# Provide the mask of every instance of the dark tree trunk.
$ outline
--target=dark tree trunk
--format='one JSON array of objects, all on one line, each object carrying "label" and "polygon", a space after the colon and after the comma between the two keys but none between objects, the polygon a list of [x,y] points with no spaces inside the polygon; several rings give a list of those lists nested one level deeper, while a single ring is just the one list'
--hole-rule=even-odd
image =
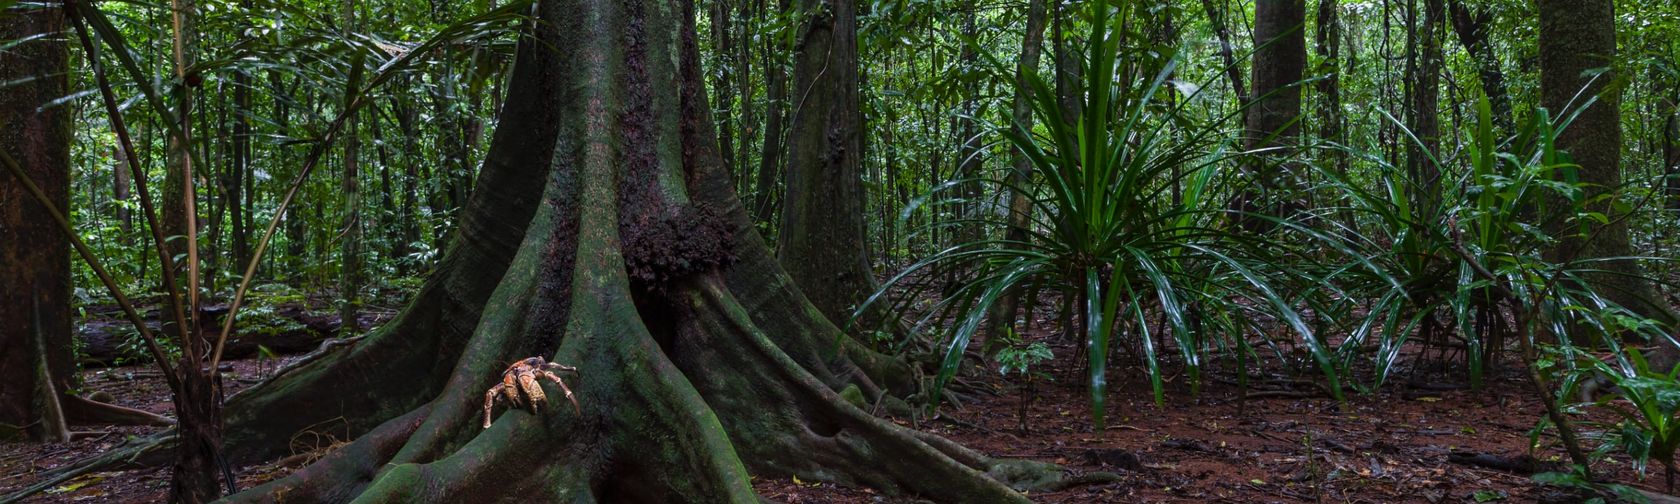
[{"label": "dark tree trunk", "polygon": [[[360,113],[351,113],[344,126],[346,132],[342,162],[341,187],[344,199],[344,211],[340,255],[341,259],[340,298],[341,335],[352,335],[362,332],[357,316],[359,309],[359,294],[362,287],[362,241],[363,227],[359,177],[360,134],[358,130]],[[356,24],[355,0],[345,0],[342,6],[341,18],[344,25],[346,38]],[[351,86],[346,93],[359,84],[360,69],[351,69]],[[351,103],[351,97],[345,96],[345,104]]]},{"label": "dark tree trunk", "polygon": [[1057,1],[1052,19],[1057,95],[1060,102],[1062,115],[1069,124],[1076,124],[1082,112],[1085,97],[1077,94],[1077,90],[1083,89],[1079,83],[1083,77],[1083,64],[1080,59],[1081,52],[1078,48],[1078,43],[1066,29],[1066,25],[1072,21],[1065,16],[1061,9],[1062,2]]},{"label": "dark tree trunk", "polygon": [[[188,152],[191,146],[182,144],[180,135],[166,134],[167,153],[160,224],[167,242],[165,248],[169,256],[163,260],[170,268],[180,269],[184,266],[174,260],[187,252],[186,240],[189,234],[187,226],[189,209],[194,206],[193,196],[188,193],[188,174],[193,168],[191,164],[193,158]],[[193,0],[172,0],[171,14],[174,25],[174,75],[177,83],[186,82],[186,70],[194,64],[195,53],[191,45],[196,36],[194,4]],[[193,86],[179,84],[174,86],[175,108],[174,112],[180,132],[190,138],[192,134]]]},{"label": "dark tree trunk", "polygon": [[[1202,0],[1202,4],[1215,35],[1219,43],[1219,51],[1227,79],[1232,88],[1234,101],[1240,107],[1247,103],[1250,97],[1247,92],[1242,74],[1242,69],[1235,55],[1231,34],[1222,11],[1213,5],[1213,0]],[[1245,118],[1248,112],[1245,108],[1243,114]]]},{"label": "dark tree trunk", "polygon": [[[1038,475],[1054,466],[993,460],[944,440],[871,417],[841,396],[861,393],[867,399],[907,382],[905,368],[861,347],[820,316],[777,264],[755,231],[719,159],[698,61],[690,2],[542,2],[535,36],[522,42],[505,113],[443,266],[404,313],[385,328],[231,399],[230,442],[236,463],[277,452],[300,430],[359,436],[311,466],[232,498],[235,502],[554,501],[757,503],[748,474],[834,481],[956,502],[1026,502],[1025,498],[984,473],[1003,464]],[[534,414],[518,408],[499,413],[492,427],[480,428],[481,400],[509,361],[535,355],[580,368],[567,378],[582,411],[551,404]]]},{"label": "dark tree trunk", "polygon": [[[956,143],[959,155],[951,178],[955,180],[966,180],[958,185],[961,201],[957,206],[955,215],[957,219],[968,221],[958,224],[952,244],[976,242],[983,238],[983,230],[976,219],[980,218],[979,212],[983,211],[981,187],[978,181],[973,180],[981,175],[984,153],[979,135],[980,91],[979,79],[966,79],[966,83],[962,85],[961,117],[952,118],[960,125],[952,129],[957,133]],[[964,38],[975,41],[979,30],[977,6],[973,0],[965,0],[956,7],[963,18],[961,30]],[[976,43],[962,43],[958,61],[962,73],[974,71],[978,60]],[[954,269],[950,271],[954,276],[958,272]]]},{"label": "dark tree trunk", "polygon": [[420,167],[423,159],[418,141],[418,134],[416,130],[417,110],[409,101],[399,97],[395,113],[399,131],[403,138],[404,152],[404,166],[403,197],[401,211],[401,225],[400,256],[408,256],[420,242],[420,223],[422,219],[419,209],[422,194],[420,186]]},{"label": "dark tree trunk", "polygon": [[[68,434],[60,405],[60,394],[69,389],[71,369],[71,280],[69,243],[55,221],[9,170],[0,170],[0,441],[20,437],[38,440],[65,440]],[[73,107],[48,105],[70,93],[67,80],[68,54],[61,32],[66,26],[62,8],[32,7],[8,9],[0,18],[0,40],[31,40],[0,51],[0,83],[10,83],[0,87],[0,125],[0,151],[20,165],[25,175],[43,190],[56,208],[67,211],[69,201],[71,122]]]},{"label": "dark tree trunk", "polygon": [[1448,5],[1454,32],[1474,62],[1478,72],[1482,89],[1489,101],[1497,131],[1501,138],[1508,138],[1515,134],[1515,124],[1511,102],[1501,65],[1492,43],[1491,35],[1493,11],[1485,7],[1471,9],[1460,0],[1451,0]]},{"label": "dark tree trunk", "polygon": [[[1345,145],[1344,130],[1344,116],[1340,90],[1341,54],[1343,31],[1338,0],[1320,0],[1317,13],[1317,28],[1315,34],[1315,44],[1319,59],[1317,89],[1320,95],[1320,139]],[[1347,173],[1348,158],[1339,151],[1331,150],[1326,154],[1331,157],[1332,169],[1339,173]]]},{"label": "dark tree trunk", "polygon": [[[796,6],[805,21],[799,30],[794,69],[792,127],[789,134],[786,188],[777,243],[777,258],[822,314],[845,327],[854,309],[878,288],[864,246],[865,237],[861,129],[855,11],[852,0],[801,0]],[[868,328],[882,322],[872,315],[862,321]]]},{"label": "dark tree trunk", "polygon": [[1259,0],[1256,5],[1254,36],[1255,49],[1252,67],[1253,96],[1250,101],[1247,117],[1246,146],[1251,149],[1286,146],[1298,135],[1298,119],[1301,108],[1300,88],[1297,84],[1302,80],[1305,64],[1305,45],[1302,27],[1305,17],[1304,1],[1300,0]]},{"label": "dark tree trunk", "polygon": [[252,150],[252,130],[250,118],[252,113],[252,79],[246,71],[237,71],[234,77],[233,88],[234,116],[231,136],[228,140],[231,144],[231,162],[226,184],[228,192],[227,206],[232,225],[231,248],[236,269],[241,271],[250,260],[249,239],[250,200],[252,196],[246,188]]},{"label": "dark tree trunk", "polygon": [[751,77],[752,67],[751,51],[753,47],[749,33],[749,20],[753,15],[749,6],[752,0],[734,0],[738,3],[732,13],[736,18],[732,25],[734,29],[734,62],[736,94],[739,100],[739,115],[737,120],[739,139],[737,145],[734,166],[737,191],[747,190],[748,182],[752,180],[749,159],[750,149],[755,139],[757,124],[756,111],[753,98],[754,88]]},{"label": "dark tree trunk", "polygon": [[[785,65],[780,56],[782,45],[774,43],[775,37],[764,37],[763,58],[762,64],[765,73],[766,101],[766,120],[759,167],[754,190],[753,214],[757,222],[771,222],[780,216],[779,197],[781,191],[779,183],[782,179],[785,131],[788,103]],[[787,12],[790,7],[790,0],[780,0],[777,13]]]},{"label": "dark tree trunk", "polygon": [[[1562,117],[1572,102],[1577,109],[1586,99],[1574,100],[1575,96],[1597,96],[1598,101],[1580,112],[1557,141],[1579,167],[1579,180],[1589,185],[1586,201],[1594,201],[1595,195],[1621,189],[1621,162],[1620,96],[1609,84],[1614,75],[1608,71],[1595,77],[1583,74],[1590,70],[1611,67],[1616,53],[1617,22],[1613,0],[1538,0],[1541,103],[1556,117]],[[1671,324],[1676,317],[1632,259],[1596,263],[1592,268],[1610,270],[1590,279],[1599,292],[1620,305]],[[1552,252],[1555,260],[1572,260],[1607,257],[1628,257],[1633,255],[1626,223],[1617,211],[1601,201],[1588,208],[1611,216],[1610,225],[1591,225],[1590,241],[1579,238],[1563,239]],[[1555,224],[1549,230],[1561,237],[1573,233]]]},{"label": "dark tree trunk", "polygon": [[719,139],[719,152],[725,167],[738,176],[742,168],[735,157],[734,138],[737,127],[734,118],[736,88],[733,82],[738,75],[743,76],[739,71],[740,66],[737,60],[733,41],[731,1],[726,0],[711,0],[709,12],[712,48],[716,63],[713,73],[712,89],[714,96],[713,110],[722,112],[716,119]]},{"label": "dark tree trunk", "polygon": [[[1439,74],[1442,63],[1442,51],[1438,30],[1445,11],[1441,0],[1423,0],[1425,7],[1420,16],[1415,2],[1408,3],[1409,45],[1407,67],[1406,90],[1410,99],[1406,115],[1408,128],[1416,140],[1406,139],[1408,175],[1412,178],[1413,201],[1432,207],[1439,198],[1439,181],[1441,173],[1430,157],[1439,155],[1440,135],[1439,116]],[[1420,206],[1419,211],[1428,214],[1428,210]]]}]

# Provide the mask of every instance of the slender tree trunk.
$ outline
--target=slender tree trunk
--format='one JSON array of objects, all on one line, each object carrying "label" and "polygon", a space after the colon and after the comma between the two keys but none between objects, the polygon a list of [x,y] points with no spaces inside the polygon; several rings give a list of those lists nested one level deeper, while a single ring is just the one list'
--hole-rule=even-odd
[{"label": "slender tree trunk", "polygon": [[[0,390],[0,442],[17,439],[67,441],[68,433],[60,406],[60,395],[69,389],[72,371],[70,244],[47,211],[8,170],[0,169]],[[0,41],[28,40],[0,51],[0,84],[0,117],[0,151],[20,165],[26,177],[40,187],[57,210],[68,211],[70,188],[71,107],[48,105],[68,94],[68,52],[61,32],[66,26],[62,8],[54,7],[15,7],[0,14]]]},{"label": "slender tree trunk", "polygon": [[[1320,96],[1320,139],[1345,145],[1344,130],[1344,115],[1340,90],[1341,78],[1341,51],[1343,31],[1338,0],[1320,0],[1317,13],[1317,29],[1315,33],[1315,46],[1320,60],[1316,73],[1321,77],[1316,86]],[[1326,153],[1331,159],[1333,169],[1339,173],[1347,173],[1348,158],[1336,149]]]},{"label": "slender tree trunk", "polygon": [[[1239,108],[1244,106],[1250,99],[1244,83],[1242,68],[1237,60],[1232,42],[1233,38],[1221,10],[1215,7],[1212,0],[1200,0],[1203,6],[1211,26],[1219,43],[1219,52],[1224,68],[1226,76],[1234,94],[1233,99]],[[1243,114],[1245,124],[1248,112],[1246,109]],[[1263,40],[1257,36],[1256,40]]]},{"label": "slender tree trunk", "polygon": [[[345,123],[344,148],[342,162],[341,188],[344,198],[344,212],[340,255],[341,261],[340,298],[341,334],[348,336],[362,332],[357,316],[359,309],[359,294],[362,288],[362,219],[359,176],[360,133],[358,129],[361,113],[352,113]],[[355,12],[356,2],[352,0],[345,0],[342,5],[341,17],[347,38],[357,24]],[[346,93],[352,92],[359,84],[356,77],[360,75],[361,69],[351,69],[351,83]],[[347,95],[344,101],[347,105],[353,99]]]},{"label": "slender tree trunk", "polygon": [[409,101],[399,98],[396,113],[399,131],[403,135],[404,149],[404,195],[401,212],[402,218],[402,256],[408,256],[414,249],[414,245],[421,242],[420,225],[422,219],[419,209],[422,194],[420,186],[420,168],[422,161],[416,128],[417,110]]},{"label": "slender tree trunk", "polygon": [[716,117],[719,139],[719,149],[724,165],[739,177],[742,167],[737,164],[734,144],[735,122],[735,94],[737,90],[734,81],[739,73],[740,66],[736,56],[733,40],[731,0],[710,0],[709,16],[711,31],[712,53],[716,61],[713,71],[712,89],[714,97],[713,109],[722,113]]},{"label": "slender tree trunk", "polygon": [[[177,418],[178,439],[170,489],[170,501],[189,504],[212,501],[222,495],[219,477],[223,474],[220,455],[223,433],[219,373],[200,371],[200,361],[205,356],[205,342],[196,332],[199,317],[198,284],[196,269],[199,259],[196,246],[198,229],[194,170],[207,167],[194,167],[192,155],[193,90],[202,78],[187,71],[195,62],[195,48],[197,44],[196,3],[191,0],[172,0],[176,90],[180,136],[169,135],[170,164],[167,170],[162,227],[167,230],[164,236],[183,236],[177,247],[167,249],[172,257],[164,259],[165,267],[186,269],[183,300],[187,309],[188,328],[169,328],[175,325],[166,322],[164,334],[189,335],[180,339],[181,353],[175,367],[181,382],[172,397]],[[185,257],[185,263],[175,264],[173,256]]]},{"label": "slender tree trunk", "polygon": [[[755,221],[768,223],[780,214],[778,195],[782,192],[779,183],[782,179],[785,131],[784,122],[787,116],[788,102],[785,66],[780,57],[782,46],[773,42],[777,37],[764,37],[763,63],[766,85],[766,122],[755,191],[756,195],[753,206]],[[791,0],[780,0],[777,13],[786,13],[791,7]]]},{"label": "slender tree trunk", "polygon": [[1664,163],[1663,171],[1669,196],[1667,205],[1670,210],[1680,210],[1680,86],[1670,82],[1660,108],[1664,111],[1664,123],[1662,135],[1662,148]]},{"label": "slender tree trunk", "polygon": [[[292,279],[298,278],[302,270],[301,266],[294,263],[304,257],[308,238],[306,220],[303,214],[304,207],[300,204],[298,209],[290,211],[284,216],[286,245],[284,256],[287,260],[280,266],[287,271],[285,278]],[[297,85],[303,79],[296,79],[291,87],[285,86],[283,75],[278,71],[271,71],[268,75],[276,102],[274,116],[276,134],[281,138],[289,139],[291,135],[290,114],[293,102],[297,99]],[[292,156],[291,148],[283,145],[277,148],[275,154],[276,161],[282,166],[288,166]]]},{"label": "slender tree trunk", "polygon": [[[960,183],[958,192],[962,200],[957,207],[955,217],[969,222],[959,224],[954,237],[954,243],[972,243],[982,239],[984,230],[978,223],[979,213],[984,211],[980,183],[972,180],[980,176],[984,161],[984,153],[979,133],[980,100],[979,95],[981,90],[978,79],[972,79],[963,85],[961,109],[962,117],[952,118],[958,123],[955,128],[958,157],[953,170],[953,179],[971,181]],[[965,0],[956,7],[963,18],[961,28],[963,37],[968,40],[975,40],[978,33],[977,6],[973,0]],[[958,64],[964,73],[973,71],[979,61],[974,43],[963,43],[959,55]]]},{"label": "slender tree trunk", "polygon": [[1079,55],[1078,44],[1064,26],[1072,21],[1066,18],[1061,9],[1062,2],[1053,0],[1055,7],[1052,22],[1057,94],[1062,110],[1063,117],[1071,124],[1075,124],[1082,113],[1085,97],[1075,91],[1082,88],[1080,82],[1083,77],[1083,65]]},{"label": "slender tree trunk", "polygon": [[118,147],[113,147],[113,201],[115,209],[114,216],[117,221],[121,234],[120,239],[126,242],[133,232],[132,226],[133,222],[132,215],[129,208],[132,183],[125,151]]},{"label": "slender tree trunk", "polygon": [[[1573,161],[1579,165],[1579,180],[1589,185],[1585,201],[1596,201],[1596,195],[1621,189],[1621,162],[1620,96],[1609,84],[1615,74],[1608,72],[1594,76],[1586,73],[1590,70],[1611,67],[1616,53],[1617,22],[1613,0],[1538,0],[1541,101],[1557,118],[1582,105],[1585,99],[1575,100],[1576,95],[1597,97],[1599,101],[1582,110],[1558,138],[1559,147],[1569,152]],[[1588,280],[1607,298],[1634,311],[1670,323],[1676,322],[1672,309],[1662,300],[1633,260],[1618,260],[1598,263],[1592,267],[1611,271]],[[1610,216],[1609,225],[1591,225],[1591,242],[1578,238],[1563,239],[1551,253],[1556,261],[1608,257],[1628,257],[1633,255],[1625,219],[1605,202],[1596,202],[1590,208]],[[1549,231],[1560,236],[1574,234],[1560,225],[1553,225]]]},{"label": "slender tree trunk", "polygon": [[1515,124],[1511,101],[1500,62],[1492,44],[1491,35],[1493,16],[1492,10],[1485,7],[1473,9],[1466,7],[1462,0],[1450,0],[1448,5],[1454,32],[1476,65],[1483,93],[1488,97],[1494,120],[1500,138],[1508,138],[1515,134]]},{"label": "slender tree trunk", "polygon": [[[379,165],[379,209],[371,227],[380,230],[381,241],[386,248],[380,252],[387,257],[401,257],[401,227],[398,223],[409,218],[399,216],[396,204],[396,196],[400,190],[396,187],[391,168],[395,161],[385,132],[386,122],[381,119],[388,114],[382,114],[377,109],[371,115],[370,133],[377,147],[376,152]],[[364,229],[371,226],[363,225]]]},{"label": "slender tree trunk", "polygon": [[[186,225],[191,196],[187,191],[188,182],[186,174],[190,172],[192,157],[187,153],[191,146],[182,144],[179,137],[170,134],[166,136],[167,152],[163,196],[163,206],[160,224],[167,242],[165,248],[170,256],[163,261],[171,267],[179,269],[183,266],[174,259],[183,255],[187,249],[184,239],[189,235]],[[191,45],[196,38],[194,2],[190,0],[171,0],[171,14],[174,24],[174,76],[175,117],[180,121],[177,125],[181,132],[190,138],[192,134],[193,86],[187,79],[186,69],[195,63],[195,52]]]},{"label": "slender tree trunk", "polygon": [[[865,235],[861,129],[855,11],[851,0],[802,0],[796,5],[805,22],[799,29],[792,99],[793,109],[785,192],[776,258],[826,317],[845,326],[855,308],[878,288],[864,246]],[[862,321],[871,328],[881,321],[872,318]]]},{"label": "slender tree trunk", "polygon": [[251,126],[250,119],[252,104],[251,90],[252,82],[248,73],[239,70],[234,77],[233,88],[234,116],[231,136],[228,140],[231,144],[231,160],[226,183],[228,194],[226,205],[232,225],[231,247],[236,270],[241,272],[250,259],[248,218],[247,213],[250,195],[245,188],[251,152]]},{"label": "slender tree trunk", "polygon": [[746,190],[751,179],[749,155],[759,126],[754,103],[754,88],[752,78],[751,37],[749,33],[749,20],[753,15],[750,7],[755,0],[732,0],[738,2],[733,12],[735,19],[732,23],[734,30],[734,61],[736,92],[739,102],[740,113],[737,122],[739,139],[734,163],[736,186],[739,190]]},{"label": "slender tree trunk", "polygon": [[[1017,62],[1015,88],[1011,103],[1011,121],[1018,134],[1025,134],[1032,129],[1032,105],[1030,96],[1029,77],[1038,73],[1046,23],[1046,11],[1045,0],[1029,0],[1027,4],[1026,23],[1021,52]],[[1009,207],[1008,228],[1005,233],[1005,239],[1014,243],[1024,243],[1030,239],[1031,195],[1021,190],[1010,190],[1009,195]],[[1031,182],[1032,162],[1019,148],[1011,149],[1009,180],[1013,188],[1027,188]],[[998,304],[992,320],[994,331],[1001,327],[1014,327],[1018,312],[1021,291],[1010,291]],[[1028,320],[1033,307],[1028,306]]]},{"label": "slender tree trunk", "polygon": [[1412,181],[1413,201],[1421,203],[1418,210],[1427,216],[1429,210],[1423,206],[1432,207],[1438,203],[1441,172],[1430,157],[1440,155],[1439,98],[1439,74],[1442,62],[1442,51],[1438,30],[1445,11],[1441,0],[1423,0],[1425,8],[1419,17],[1415,0],[1408,4],[1408,50],[1406,89],[1409,99],[1406,118],[1407,126],[1416,140],[1406,139],[1407,151],[1407,171]]}]

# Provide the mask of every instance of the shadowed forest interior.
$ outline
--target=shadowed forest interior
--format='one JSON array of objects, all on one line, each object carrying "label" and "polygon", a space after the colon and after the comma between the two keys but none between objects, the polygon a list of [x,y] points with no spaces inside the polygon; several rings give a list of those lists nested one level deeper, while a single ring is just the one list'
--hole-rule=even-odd
[{"label": "shadowed forest interior", "polygon": [[0,0],[0,504],[19,502],[954,502],[1679,502],[1680,380],[1680,3],[1633,0],[340,0]]}]

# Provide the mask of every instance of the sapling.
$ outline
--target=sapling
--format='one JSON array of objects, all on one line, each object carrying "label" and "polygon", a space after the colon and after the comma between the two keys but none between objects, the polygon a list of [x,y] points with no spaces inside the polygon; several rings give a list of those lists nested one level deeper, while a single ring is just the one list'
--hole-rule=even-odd
[{"label": "sapling", "polygon": [[1045,373],[1032,371],[1034,367],[1043,362],[1053,358],[1053,352],[1042,342],[1025,343],[1010,328],[1005,333],[1006,346],[998,352],[996,359],[1000,366],[1000,373],[1007,377],[1013,375],[1017,377],[1022,396],[1019,408],[1019,430],[1023,433],[1028,433],[1027,414],[1031,403],[1035,397],[1034,383],[1036,378],[1049,378]]}]

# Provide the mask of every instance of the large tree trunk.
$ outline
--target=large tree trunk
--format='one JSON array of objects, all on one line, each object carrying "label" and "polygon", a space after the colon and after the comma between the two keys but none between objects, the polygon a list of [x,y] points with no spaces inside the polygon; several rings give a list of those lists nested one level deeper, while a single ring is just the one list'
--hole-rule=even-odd
[{"label": "large tree trunk", "polygon": [[[1588,70],[1611,67],[1616,51],[1616,21],[1614,0],[1538,0],[1542,104],[1556,117],[1562,117],[1571,104],[1578,109],[1588,97],[1597,96],[1598,101],[1582,111],[1559,136],[1558,143],[1579,166],[1579,180],[1588,185],[1586,201],[1594,201],[1596,195],[1621,189],[1620,95],[1609,85],[1614,75],[1608,72],[1593,77]],[[1625,307],[1671,324],[1678,321],[1632,259],[1593,263],[1591,268],[1609,271],[1589,278],[1602,295]],[[1562,240],[1552,252],[1554,259],[1565,260],[1633,256],[1627,226],[1620,213],[1601,200],[1588,208],[1611,216],[1609,225],[1592,225],[1589,241],[1579,237]],[[1551,232],[1566,233],[1562,225],[1553,225]]]},{"label": "large tree trunk", "polygon": [[[69,388],[71,369],[70,244],[49,214],[8,171],[0,171],[0,441],[20,436],[38,440],[61,439],[67,435],[58,395]],[[27,7],[0,12],[0,40],[29,40],[0,51],[0,84],[0,116],[0,150],[20,164],[24,174],[40,186],[55,207],[66,210],[69,199],[69,173],[72,107],[49,105],[68,94],[68,53],[61,34],[66,25],[61,8]]]},{"label": "large tree trunk", "polygon": [[[844,396],[870,398],[911,385],[907,368],[848,339],[813,307],[778,266],[741,206],[717,152],[695,45],[692,2],[545,0],[515,66],[507,109],[443,265],[406,311],[383,329],[229,400],[229,455],[237,464],[280,453],[296,433],[311,432],[358,438],[305,469],[233,497],[235,501],[339,502],[458,501],[757,502],[748,475],[833,481],[958,502],[1025,502],[1024,497],[984,473],[1024,464],[996,461],[941,439],[871,417]],[[534,355],[580,368],[569,380],[582,412],[554,404],[536,413],[509,408],[487,430],[479,427],[482,399],[508,362]],[[1050,468],[1026,463],[1027,472],[1043,474]]]},{"label": "large tree trunk", "polygon": [[[853,309],[878,289],[863,243],[866,237],[862,172],[862,142],[855,13],[852,0],[801,0],[795,4],[805,22],[800,26],[791,98],[793,107],[785,182],[786,187],[777,242],[777,259],[825,317],[844,326],[852,317]],[[880,309],[860,321],[867,327],[877,327]]]}]

